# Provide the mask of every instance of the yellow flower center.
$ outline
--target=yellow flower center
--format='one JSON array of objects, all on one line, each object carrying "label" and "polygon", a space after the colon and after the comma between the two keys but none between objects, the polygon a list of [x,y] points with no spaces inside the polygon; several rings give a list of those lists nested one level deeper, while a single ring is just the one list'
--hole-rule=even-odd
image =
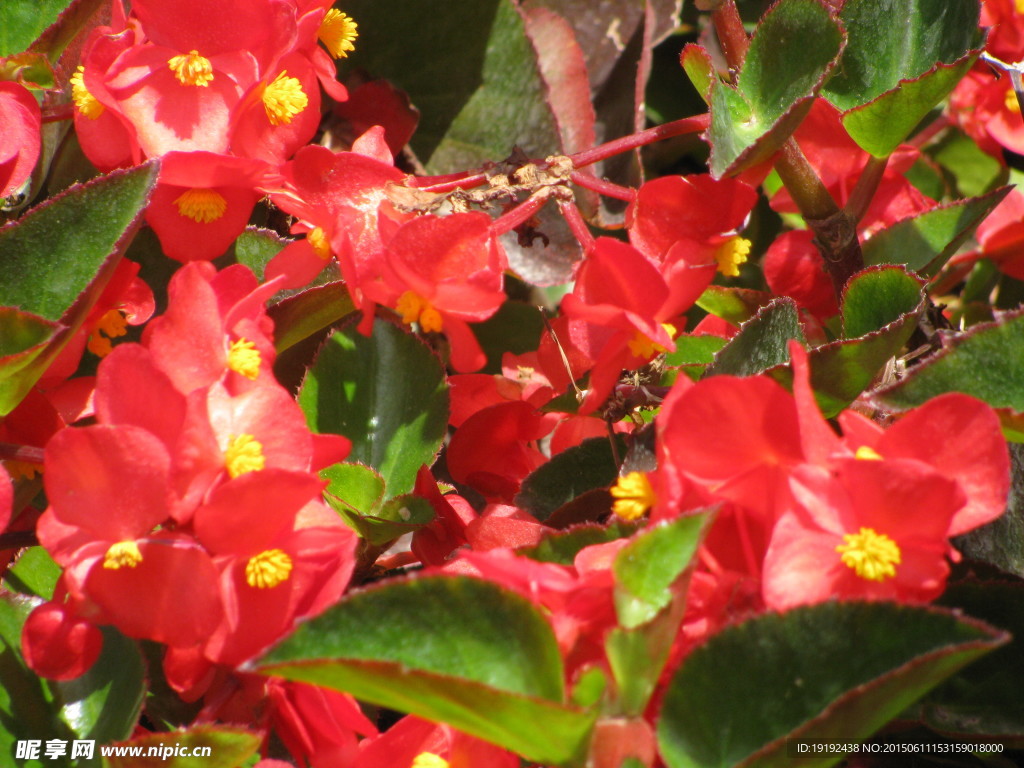
[{"label": "yellow flower center", "polygon": [[1015,0],[1015,9],[1018,14],[1024,14],[1024,0]]},{"label": "yellow flower center", "polygon": [[293,567],[292,560],[288,554],[279,549],[271,549],[260,553],[250,558],[246,565],[245,571],[246,581],[249,586],[260,589],[272,588],[287,580]]},{"label": "yellow flower center", "polygon": [[628,521],[632,521],[639,518],[656,503],[656,496],[645,472],[634,471],[620,477],[610,491],[615,500],[612,509],[613,513],[622,519]]},{"label": "yellow flower center", "polygon": [[283,71],[270,84],[265,87],[262,98],[268,119],[272,125],[289,124],[293,117],[303,111],[308,103],[308,98],[302,89],[300,81],[296,78],[286,76],[287,72]]},{"label": "yellow flower center", "polygon": [[72,87],[72,98],[80,113],[88,119],[95,120],[102,114],[105,108],[88,90],[84,83],[84,66],[79,65],[70,80]]},{"label": "yellow flower center", "polygon": [[882,456],[873,449],[867,446],[860,446],[855,453],[855,458],[862,460],[882,460]]},{"label": "yellow flower center", "polygon": [[424,332],[442,332],[443,322],[441,314],[425,299],[413,291],[406,291],[397,301],[396,310],[402,317],[403,322],[409,324],[417,321]]},{"label": "yellow flower center", "polygon": [[262,452],[262,444],[254,439],[251,434],[242,434],[236,437],[232,436],[225,454],[225,465],[230,477],[234,478],[247,473],[262,470],[265,466],[265,458]]},{"label": "yellow flower center", "polygon": [[320,258],[326,261],[330,258],[332,254],[329,240],[326,234],[320,226],[316,227],[306,235],[306,239],[316,255]]},{"label": "yellow flower center", "polygon": [[[648,360],[667,351],[665,347],[655,342],[638,330],[628,344],[630,351],[634,356]],[[661,325],[666,331],[670,337],[674,337],[676,333],[676,328],[670,324],[665,323]]]},{"label": "yellow flower center", "polygon": [[227,207],[227,201],[221,194],[211,189],[197,189],[189,189],[173,201],[178,208],[179,214],[198,223],[210,223],[217,220],[223,216]]},{"label": "yellow flower center", "polygon": [[857,576],[869,581],[881,582],[896,575],[896,567],[901,561],[901,553],[898,545],[892,539],[869,528],[861,527],[859,533],[844,534],[845,543],[837,546],[835,551],[841,554],[841,561],[856,572]]},{"label": "yellow flower center", "polygon": [[197,50],[191,50],[188,54],[175,56],[168,60],[168,66],[174,73],[180,83],[184,85],[206,87],[214,78],[212,67],[210,60],[199,54]]},{"label": "yellow flower center", "polygon": [[717,248],[715,256],[719,272],[726,276],[735,277],[739,275],[739,265],[746,262],[751,249],[751,241],[737,235],[728,239]]},{"label": "yellow flower center", "polygon": [[255,347],[254,342],[242,338],[230,344],[227,361],[227,368],[251,380],[255,380],[259,375],[261,360],[260,352]]},{"label": "yellow flower center", "polygon": [[318,36],[333,58],[347,57],[348,52],[354,50],[354,40],[358,37],[357,24],[353,19],[337,9],[331,8],[327,12],[322,21],[318,31]]},{"label": "yellow flower center", "polygon": [[1011,86],[1006,93],[1005,98],[1005,106],[1007,110],[1016,114],[1020,114],[1021,112],[1020,104],[1015,91]]},{"label": "yellow flower center", "polygon": [[12,480],[25,479],[31,479],[42,472],[42,465],[23,461],[10,459],[2,461],[4,466]]},{"label": "yellow flower center", "polygon": [[449,768],[449,762],[434,753],[424,752],[416,756],[410,766],[410,768]]},{"label": "yellow flower center", "polygon": [[111,339],[126,335],[127,331],[127,320],[123,312],[118,309],[111,309],[102,316],[96,324],[94,330],[90,335],[87,342],[87,349],[98,357],[106,357],[112,350]]},{"label": "yellow flower center", "polygon": [[134,568],[143,561],[142,555],[135,541],[130,541],[126,540],[112,544],[104,555],[103,568],[113,570],[118,570],[123,567]]}]

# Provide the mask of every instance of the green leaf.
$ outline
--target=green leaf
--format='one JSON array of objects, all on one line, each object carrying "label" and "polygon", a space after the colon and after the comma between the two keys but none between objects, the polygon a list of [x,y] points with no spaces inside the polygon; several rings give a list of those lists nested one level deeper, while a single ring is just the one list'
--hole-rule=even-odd
[{"label": "green leaf", "polygon": [[471,326],[473,332],[487,356],[487,363],[483,371],[487,373],[500,373],[502,369],[502,358],[505,353],[521,354],[537,350],[544,327],[544,319],[540,310],[535,306],[521,302],[506,301],[491,318]]},{"label": "green leaf", "polygon": [[766,159],[786,141],[805,116],[822,84],[834,65],[844,45],[843,32],[827,8],[815,0],[782,0],[772,6],[757,26],[735,88],[720,81],[713,82],[711,94],[711,120],[709,135],[711,146],[710,170],[716,178],[737,173]]},{"label": "green leaf", "polygon": [[321,477],[330,481],[325,496],[327,501],[360,536],[372,544],[379,546],[386,545],[408,532],[413,531],[434,519],[434,510],[428,501],[419,497],[404,495],[384,501],[385,485],[383,478],[371,468],[359,464],[338,463],[320,472]]},{"label": "green leaf", "polygon": [[637,530],[638,524],[624,522],[617,519],[605,527],[596,523],[577,525],[563,531],[556,531],[548,534],[537,544],[517,550],[517,554],[523,555],[540,562],[547,562],[565,565],[572,565],[577,554],[586,547],[606,543],[630,536]]},{"label": "green leaf", "polygon": [[579,754],[592,723],[592,716],[564,705],[563,668],[554,634],[538,608],[524,598],[494,583],[462,576],[434,575],[390,582],[352,594],[320,616],[305,623],[255,664],[258,672],[347,691],[363,700],[441,722],[513,750],[534,762],[562,763]]},{"label": "green leaf", "polygon": [[749,289],[711,285],[704,292],[696,302],[697,306],[714,315],[734,324],[739,325],[753,317],[760,308],[768,304],[774,298],[770,293]]},{"label": "green leaf", "polygon": [[1002,187],[983,196],[941,205],[917,216],[900,221],[876,233],[864,244],[863,255],[866,265],[901,264],[926,276],[934,275],[974,231],[977,226],[1008,193],[1011,187]]},{"label": "green leaf", "polygon": [[377,511],[384,500],[385,482],[378,472],[367,466],[345,462],[335,464],[321,471],[320,476],[330,482],[325,492],[328,503],[336,510],[349,509],[361,514],[371,514]]},{"label": "green leaf", "polygon": [[[257,752],[263,740],[263,735],[235,727],[218,725],[214,726],[196,726],[183,730],[147,735],[122,743],[127,747],[141,747],[144,756],[151,747],[161,751],[159,764],[168,768],[237,768]],[[104,768],[152,768],[155,757],[126,757],[108,757],[104,759]],[[186,757],[173,754],[177,745],[190,755]],[[204,756],[190,756],[198,749]]]},{"label": "green leaf", "polygon": [[44,351],[31,352],[32,360],[20,359],[0,384],[0,415],[6,415],[17,405],[83,321],[107,283],[135,231],[156,178],[157,166],[152,163],[125,171],[117,171],[83,185],[76,185],[38,206],[0,229],[0,307],[14,307],[41,320],[8,315],[9,328],[17,329],[18,335],[10,350],[31,341],[39,343],[46,338],[45,321],[63,327],[51,336]]},{"label": "green leaf", "polygon": [[844,126],[861,147],[879,157],[887,156],[908,136],[925,115],[951,91],[975,61],[985,38],[978,28],[979,5],[977,0],[848,0],[839,14],[848,36],[848,44],[836,73],[823,88],[823,95],[844,113]]},{"label": "green leaf", "polygon": [[842,311],[844,337],[848,339],[863,336],[882,329],[890,323],[917,309],[922,301],[922,281],[899,267],[878,267],[866,269],[852,277],[844,289]]},{"label": "green leaf", "polygon": [[963,333],[943,337],[943,348],[910,370],[903,379],[874,393],[873,399],[887,407],[902,411],[920,405],[939,394],[956,391],[977,397],[994,407],[1024,412],[1024,367],[1019,362],[1024,359],[1024,309],[1000,314],[994,322],[975,325]]},{"label": "green leaf", "polygon": [[933,152],[933,157],[955,180],[956,188],[961,196],[978,196],[990,191],[996,186],[1005,182],[1007,177],[1006,169],[999,160],[980,149],[977,143],[958,130],[948,129],[944,137]]},{"label": "green leaf", "polygon": [[337,281],[310,287],[280,300],[268,307],[268,314],[274,322],[275,349],[279,353],[291,348],[303,340],[355,312],[355,306],[344,283]]},{"label": "green leaf", "polygon": [[[601,437],[584,440],[581,444],[560,452],[524,479],[514,502],[542,522],[548,519],[555,510],[586,492],[598,488],[605,488],[615,482],[618,476],[618,468],[609,439]],[[625,452],[625,441],[619,436],[615,437],[620,458]]]},{"label": "green leaf", "polygon": [[653,619],[673,598],[671,587],[687,567],[705,535],[713,517],[710,512],[683,516],[646,528],[635,536],[616,556],[612,568],[616,583],[614,597],[619,625],[627,629],[633,629]]},{"label": "green leaf", "polygon": [[233,245],[235,261],[246,266],[263,282],[266,265],[291,241],[281,237],[274,231],[251,227],[247,227],[236,239]]},{"label": "green leaf", "polygon": [[[44,601],[36,597],[0,592],[0,723],[0,756],[10,757],[4,764],[32,766],[77,766],[81,768],[93,768],[101,764],[97,753],[92,760],[71,760],[67,755],[64,759],[15,760],[15,743],[18,738],[59,739],[67,741],[89,739],[105,744],[129,736],[138,720],[146,689],[143,664],[135,642],[109,627],[103,629],[104,639],[103,649],[96,663],[83,675],[71,681],[59,682],[44,680],[28,669],[21,653],[21,628],[30,612]],[[48,577],[36,571],[47,569],[40,557],[34,557],[30,568],[22,567],[22,575],[32,580],[48,581]]]},{"label": "green leaf", "polygon": [[981,736],[1024,737],[1024,702],[1020,695],[1024,681],[1024,587],[1020,582],[972,581],[950,585],[938,603],[1011,632],[1013,641],[959,672],[927,695],[912,711],[916,717],[935,730],[960,736],[970,734]]},{"label": "green leaf", "polygon": [[786,363],[789,359],[788,344],[790,340],[803,341],[796,304],[788,297],[779,297],[757,311],[754,317],[742,325],[738,333],[716,354],[714,362],[706,369],[704,377],[726,374],[740,376],[748,376],[760,373],[774,366]]},{"label": "green leaf", "polygon": [[448,396],[444,373],[439,361],[421,341],[391,323],[376,319],[371,337],[364,337],[353,327],[332,333],[325,342],[299,391],[298,401],[314,431],[341,434],[351,439],[353,448],[347,460],[365,464],[377,470],[384,478],[387,498],[411,492],[420,466],[432,464],[446,431],[448,415]]},{"label": "green leaf", "polygon": [[12,592],[50,599],[62,570],[40,545],[26,549],[3,576],[2,587]]},{"label": "green leaf", "polygon": [[665,362],[669,369],[664,373],[662,383],[666,385],[672,384],[676,379],[676,373],[680,372],[697,381],[708,365],[712,364],[715,356],[726,344],[728,340],[721,337],[709,335],[692,336],[684,335],[675,339],[676,350],[665,355]]},{"label": "green leaf", "polygon": [[0,5],[0,57],[4,57],[27,50],[45,29],[55,22],[61,12],[71,4],[72,0],[4,0]]},{"label": "green leaf", "polygon": [[484,162],[508,156],[515,145],[531,157],[544,157],[560,149],[557,127],[545,101],[545,91],[534,53],[517,11],[509,0],[478,0],[472,3],[439,4],[433,0],[350,0],[344,10],[359,23],[360,39],[348,61],[378,77],[384,77],[408,93],[414,105],[421,110],[421,120],[410,144],[430,173],[444,173],[478,167]]},{"label": "green leaf", "polygon": [[947,611],[885,603],[831,602],[795,609],[783,614],[766,614],[720,632],[691,653],[668,685],[658,729],[660,752],[669,768],[825,766],[840,762],[842,755],[816,760],[787,755],[786,739],[832,739],[855,742],[864,740],[933,687],[965,665],[1010,640],[1007,634]]}]

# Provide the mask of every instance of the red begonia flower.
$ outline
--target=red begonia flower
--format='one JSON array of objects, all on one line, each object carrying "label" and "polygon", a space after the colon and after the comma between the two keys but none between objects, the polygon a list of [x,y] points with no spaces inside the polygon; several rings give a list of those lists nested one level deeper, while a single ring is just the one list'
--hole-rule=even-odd
[{"label": "red begonia flower", "polygon": [[14,82],[0,81],[0,199],[12,195],[28,180],[39,156],[41,145],[41,113],[35,98],[24,86]]},{"label": "red begonia flower", "polygon": [[22,628],[21,645],[25,662],[31,670],[42,677],[62,681],[77,678],[90,669],[98,658],[102,649],[103,637],[99,629],[92,623],[76,615],[67,605],[54,602],[47,602],[35,608],[26,620]]}]

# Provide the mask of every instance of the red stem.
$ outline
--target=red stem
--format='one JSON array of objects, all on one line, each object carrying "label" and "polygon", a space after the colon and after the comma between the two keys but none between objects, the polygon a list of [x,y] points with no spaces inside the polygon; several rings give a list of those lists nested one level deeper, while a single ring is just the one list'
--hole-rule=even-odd
[{"label": "red stem", "polygon": [[482,172],[471,173],[464,172],[443,176],[421,177],[411,177],[410,186],[429,192],[440,194],[451,192],[457,189],[470,189],[486,183],[487,175]]},{"label": "red stem", "polygon": [[579,186],[599,193],[606,196],[631,202],[636,198],[636,190],[599,178],[588,173],[582,173],[578,171],[573,171],[570,177],[573,182]]},{"label": "red stem", "polygon": [[674,121],[620,138],[570,156],[575,168],[581,168],[603,160],[618,154],[667,138],[706,130],[709,124],[709,114],[703,114]]},{"label": "red stem", "polygon": [[44,124],[69,120],[73,119],[74,111],[73,105],[69,103],[43,109],[41,122]]},{"label": "red stem", "polygon": [[724,53],[729,64],[738,71],[742,67],[749,45],[749,40],[734,0],[726,0],[719,9],[713,12],[713,23]]},{"label": "red stem", "polygon": [[514,229],[527,221],[542,208],[551,195],[551,189],[546,187],[537,191],[526,200],[492,222],[492,231],[497,237]]},{"label": "red stem", "polygon": [[559,200],[558,203],[560,211],[573,234],[580,243],[585,253],[588,252],[595,242],[594,238],[574,201],[570,199],[568,200]]}]

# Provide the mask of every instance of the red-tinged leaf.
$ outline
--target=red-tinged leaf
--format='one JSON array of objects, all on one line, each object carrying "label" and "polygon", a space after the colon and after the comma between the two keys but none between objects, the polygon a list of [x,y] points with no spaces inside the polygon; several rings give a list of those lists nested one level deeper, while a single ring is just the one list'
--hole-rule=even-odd
[{"label": "red-tinged leaf", "polygon": [[715,74],[711,57],[703,47],[693,43],[685,45],[680,56],[680,62],[684,70],[694,86],[701,95],[705,102],[710,103],[711,90],[715,79]]},{"label": "red-tinged leaf", "polygon": [[817,0],[779,0],[765,15],[756,29],[735,87],[715,80],[711,92],[711,124],[707,135],[711,145],[710,169],[715,178],[736,174],[769,158],[785,142],[807,114],[817,93],[837,62],[845,44],[845,34],[828,9]]},{"label": "red-tinged leaf", "polygon": [[580,755],[594,717],[564,703],[563,670],[554,634],[538,608],[522,597],[491,582],[462,576],[434,575],[408,580],[391,581],[351,595],[333,608],[305,624],[256,663],[255,671],[350,692],[360,699],[441,722],[514,751],[532,761],[560,765]]},{"label": "red-tinged leaf", "polygon": [[[125,171],[117,171],[83,185],[76,185],[29,211],[0,230],[0,306],[16,307],[47,322],[64,326],[66,330],[51,337],[50,343],[14,376],[8,378],[0,413],[5,414],[13,409],[57,355],[65,343],[81,324],[106,285],[136,230],[156,178],[157,165],[148,164]],[[38,326],[33,333],[37,343],[43,342],[42,329]]]},{"label": "red-tinged leaf", "polygon": [[274,322],[275,334],[275,348],[279,353],[350,315],[356,310],[345,283],[338,281],[310,287],[270,305],[267,313]]},{"label": "red-tinged leaf", "polygon": [[774,768],[805,765],[830,766],[842,760],[842,753],[813,760],[787,752],[789,739],[861,742],[957,670],[1009,641],[1009,634],[945,610],[886,603],[831,602],[798,608],[783,614],[767,614],[722,631],[689,655],[668,686],[658,730],[660,752],[669,768]]},{"label": "red-tinged leaf", "polygon": [[725,374],[740,376],[750,376],[789,361],[788,342],[793,339],[804,342],[796,304],[789,297],[781,297],[758,309],[755,315],[741,326],[739,332],[715,354],[714,362],[705,369],[704,378]]}]

